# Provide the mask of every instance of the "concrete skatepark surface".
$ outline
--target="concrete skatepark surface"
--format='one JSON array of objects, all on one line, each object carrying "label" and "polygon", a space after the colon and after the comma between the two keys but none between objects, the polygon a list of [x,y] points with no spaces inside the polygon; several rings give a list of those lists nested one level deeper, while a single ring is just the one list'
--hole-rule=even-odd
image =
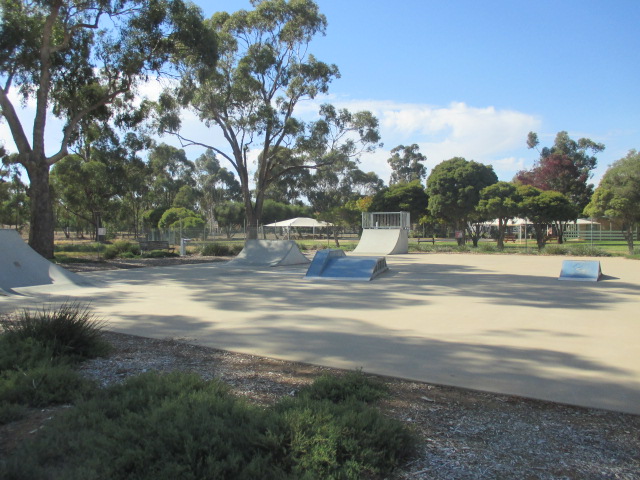
[{"label": "concrete skatepark surface", "polygon": [[599,282],[558,282],[563,257],[461,254],[413,254],[388,257],[389,271],[374,282],[347,284],[341,282],[320,284],[303,280],[307,265],[274,268],[238,267],[220,263],[85,273],[87,279],[105,285],[101,288],[76,288],[50,293],[33,288],[27,296],[0,297],[0,311],[74,299],[90,302],[93,309],[109,321],[113,331],[155,338],[179,338],[217,348],[341,368],[352,369],[434,383],[516,395],[568,404],[640,414],[640,321],[637,314],[640,295],[640,262],[618,258],[600,258],[604,278]]}]

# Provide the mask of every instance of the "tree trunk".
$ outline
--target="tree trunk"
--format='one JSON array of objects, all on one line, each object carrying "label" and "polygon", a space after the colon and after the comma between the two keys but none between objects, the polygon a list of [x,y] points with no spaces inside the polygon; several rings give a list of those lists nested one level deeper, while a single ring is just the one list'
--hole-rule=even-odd
[{"label": "tree trunk", "polygon": [[633,255],[634,253],[634,239],[633,224],[630,224],[626,232],[624,233],[628,246],[629,255]]},{"label": "tree trunk", "polygon": [[504,244],[505,228],[506,226],[502,218],[498,218],[498,230],[497,243],[497,247],[500,251],[504,249]]},{"label": "tree trunk", "polygon": [[48,259],[52,259],[54,255],[54,219],[53,210],[49,180],[49,165],[43,161],[35,162],[35,166],[31,165],[27,170],[30,182],[29,192],[31,208],[30,215],[29,245],[37,252],[44,257]]}]

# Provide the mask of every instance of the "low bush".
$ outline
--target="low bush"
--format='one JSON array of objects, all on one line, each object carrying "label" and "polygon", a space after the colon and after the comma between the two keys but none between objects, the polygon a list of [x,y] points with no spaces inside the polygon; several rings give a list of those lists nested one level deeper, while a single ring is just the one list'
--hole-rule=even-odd
[{"label": "low bush", "polygon": [[111,259],[119,257],[126,253],[130,253],[134,255],[140,255],[140,246],[136,243],[130,242],[122,240],[119,240],[110,245],[108,245],[104,251],[104,259]]},{"label": "low bush", "polygon": [[142,258],[167,258],[176,257],[180,256],[178,254],[174,252],[170,252],[166,250],[152,250],[147,252],[146,252],[141,255]]},{"label": "low bush", "polygon": [[585,256],[602,257],[611,256],[611,253],[608,252],[600,247],[581,244],[583,245],[569,245],[569,254],[576,256]]},{"label": "low bush", "polygon": [[56,309],[44,307],[40,310],[31,311],[27,310],[1,317],[0,322],[3,332],[0,336],[0,424],[17,419],[25,411],[25,407],[39,407],[55,404],[74,402],[91,394],[95,389],[95,385],[82,377],[72,368],[72,364],[84,358],[90,358],[107,353],[109,346],[99,337],[103,323],[95,318],[87,309],[76,304],[64,304]]},{"label": "low bush", "polygon": [[199,253],[204,256],[236,256],[242,249],[242,245],[233,243],[219,243],[216,242],[212,243],[203,244],[199,249]]},{"label": "low bush", "polygon": [[11,343],[18,341],[30,341],[40,346],[53,357],[78,358],[94,358],[108,353],[109,345],[101,337],[101,333],[106,323],[90,312],[89,307],[76,303],[65,303],[59,306],[44,306],[40,309],[29,310],[27,309],[0,317],[0,325],[4,333],[2,337],[3,341]]},{"label": "low bush", "polygon": [[25,417],[27,411],[26,407],[20,404],[16,404],[3,401],[0,401],[0,426],[14,421],[19,420]]},{"label": "low bush", "polygon": [[[242,479],[357,479],[374,475],[386,475],[414,450],[415,438],[401,423],[388,418],[361,401],[355,392],[361,387],[374,391],[380,390],[364,376],[347,376],[341,380],[326,379],[271,408],[259,408],[230,394],[227,387],[219,381],[205,381],[194,375],[177,373],[165,375],[150,373],[130,379],[122,385],[110,387],[97,396],[79,403],[75,408],[57,416],[33,441],[26,443],[0,466],[0,477],[6,480],[29,478],[35,480],[49,478],[117,479],[198,478]],[[369,402],[375,396],[368,392],[363,398]]]},{"label": "low bush", "polygon": [[72,252],[95,253],[100,252],[105,249],[105,245],[98,243],[59,243],[54,246],[54,252]]},{"label": "low bush", "polygon": [[593,256],[597,257],[606,256],[610,256],[611,254],[600,247],[582,244],[577,245],[565,244],[547,244],[541,253],[544,255],[583,256]]},{"label": "low bush", "polygon": [[364,375],[361,371],[356,371],[347,373],[343,376],[323,375],[317,378],[312,385],[301,389],[297,394],[301,398],[316,400],[328,400],[334,403],[339,403],[349,401],[356,401],[366,403],[372,403],[382,398],[388,394],[388,388],[382,383]]},{"label": "low bush", "polygon": [[492,244],[483,243],[479,243],[478,250],[479,252],[486,253],[495,253],[499,252],[499,251],[496,245]]}]

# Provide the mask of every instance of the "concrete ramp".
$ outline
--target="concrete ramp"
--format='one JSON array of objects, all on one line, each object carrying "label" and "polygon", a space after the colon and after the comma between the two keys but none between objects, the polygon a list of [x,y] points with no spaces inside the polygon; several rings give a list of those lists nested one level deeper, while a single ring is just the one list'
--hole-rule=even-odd
[{"label": "concrete ramp", "polygon": [[290,240],[247,240],[243,249],[229,264],[236,265],[271,266],[281,266],[301,264],[306,264],[311,261],[301,253],[296,243]]},{"label": "concrete ramp", "polygon": [[599,261],[585,260],[564,260],[562,266],[560,275],[558,279],[560,280],[573,281],[588,281],[597,282],[602,276],[601,266]]},{"label": "concrete ramp", "polygon": [[388,266],[384,257],[366,257],[362,256],[354,257],[347,257],[343,250],[330,249],[317,251],[304,279],[313,280],[335,280],[358,281],[370,281],[388,270]]},{"label": "concrete ramp", "polygon": [[17,231],[8,229],[0,229],[0,294],[17,293],[15,289],[46,285],[60,287],[87,286],[94,286],[91,282],[79,275],[68,271],[60,266],[54,264],[40,255],[23,241]]},{"label": "concrete ramp", "polygon": [[364,229],[359,243],[352,253],[357,254],[368,254],[383,255],[404,254],[408,254],[408,230],[404,229]]}]

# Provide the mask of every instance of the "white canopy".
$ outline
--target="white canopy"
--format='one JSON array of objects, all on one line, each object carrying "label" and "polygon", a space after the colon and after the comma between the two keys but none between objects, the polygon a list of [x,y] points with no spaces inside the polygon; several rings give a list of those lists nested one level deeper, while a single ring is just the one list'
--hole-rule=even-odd
[{"label": "white canopy", "polygon": [[312,218],[304,217],[297,217],[291,219],[280,221],[265,225],[267,227],[321,227],[332,226],[332,224],[330,223],[319,221]]}]

